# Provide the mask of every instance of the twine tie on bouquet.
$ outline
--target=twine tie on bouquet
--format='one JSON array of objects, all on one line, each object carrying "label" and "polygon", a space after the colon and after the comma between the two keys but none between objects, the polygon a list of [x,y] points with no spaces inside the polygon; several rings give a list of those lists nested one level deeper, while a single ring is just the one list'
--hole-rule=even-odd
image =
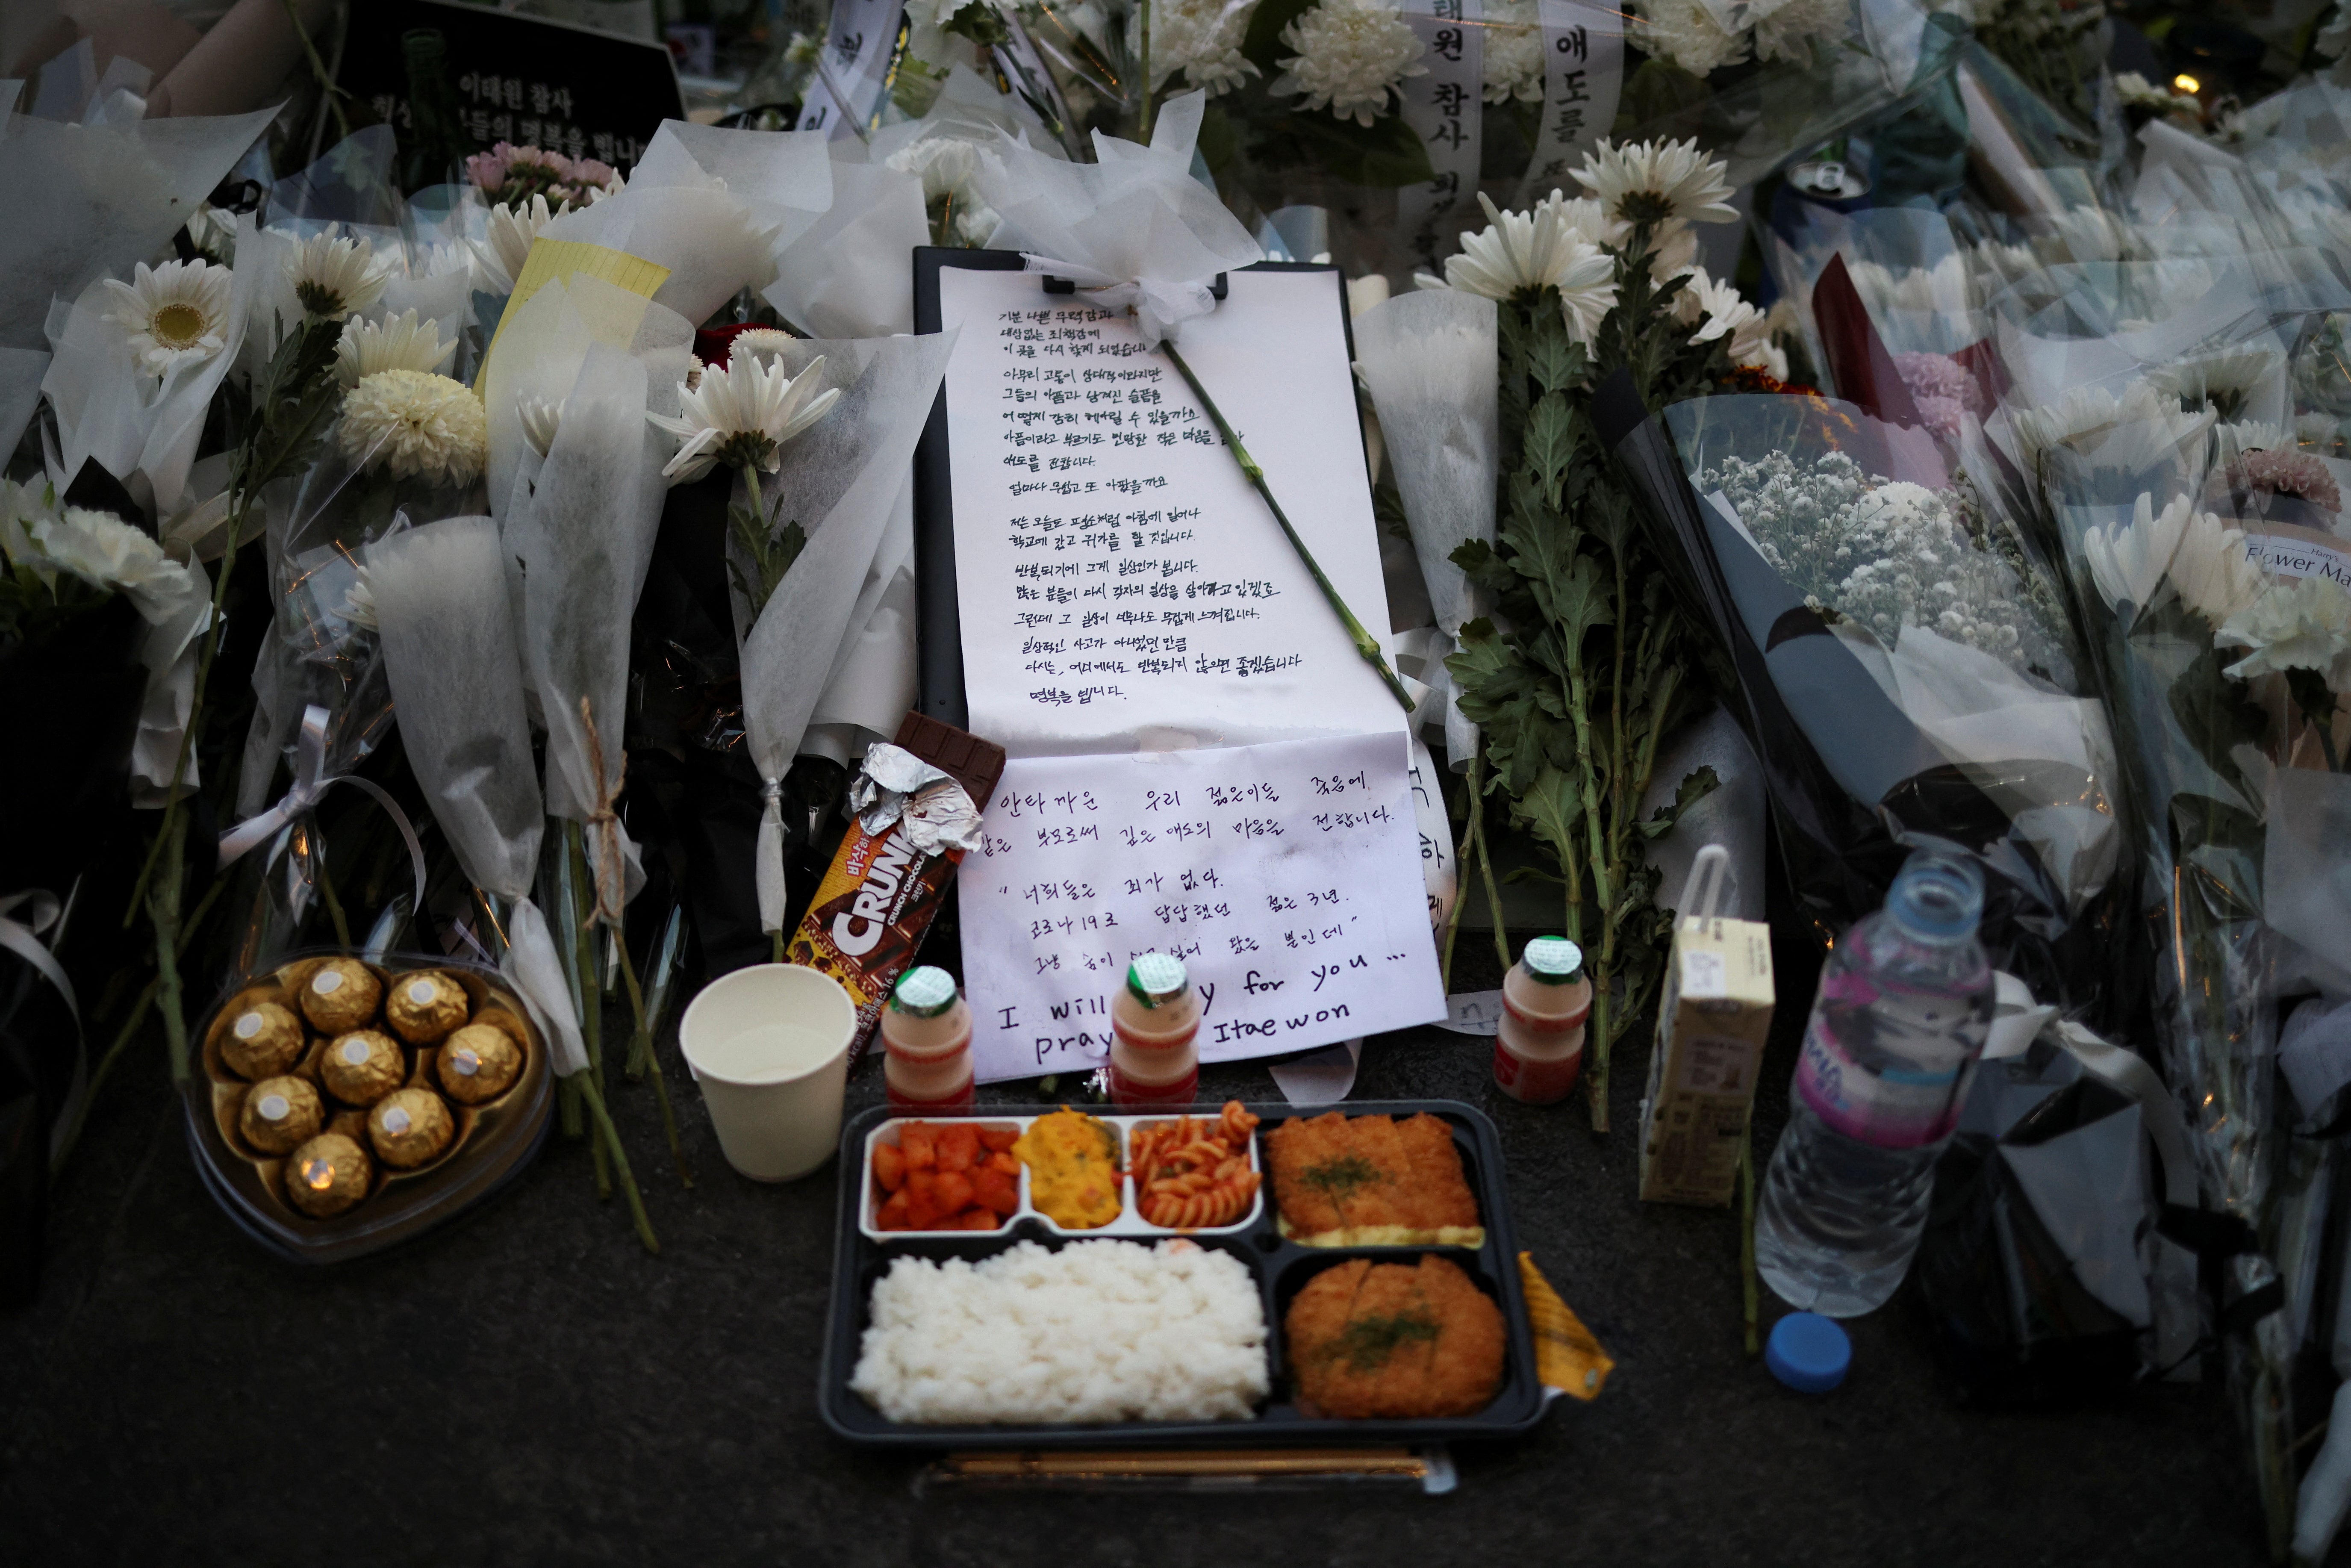
[{"label": "twine tie on bouquet", "polygon": [[626,860],[622,847],[622,829],[614,806],[625,776],[626,758],[622,756],[621,767],[607,781],[603,744],[591,714],[591,699],[582,695],[579,706],[585,733],[589,764],[597,784],[598,804],[590,810],[585,826],[594,841],[596,900],[591,918],[609,925],[620,922],[626,895]]},{"label": "twine tie on bouquet", "polygon": [[328,710],[312,704],[306,708],[298,746],[294,784],[275,805],[223,834],[218,848],[218,862],[224,868],[258,845],[274,841],[267,858],[273,862],[285,850],[298,819],[315,809],[329,789],[339,782],[356,786],[375,799],[386,810],[403,839],[411,857],[414,886],[414,908],[424,909],[427,869],[419,835],[394,797],[375,782],[353,773],[326,773]]},{"label": "twine tie on bouquet", "polygon": [[[52,893],[37,887],[0,897],[0,948],[16,954],[61,994],[76,1030],[74,1075],[66,1101],[54,1124],[50,1141],[52,1155],[78,1120],[78,1109],[88,1087],[87,1058],[78,998],[69,977],[39,936],[60,920],[60,903]],[[21,919],[14,913],[21,906],[25,909]]]}]

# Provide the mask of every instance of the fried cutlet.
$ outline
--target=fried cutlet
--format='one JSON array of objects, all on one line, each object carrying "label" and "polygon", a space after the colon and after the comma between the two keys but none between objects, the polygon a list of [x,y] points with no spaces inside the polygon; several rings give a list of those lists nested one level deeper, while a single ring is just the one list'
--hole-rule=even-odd
[{"label": "fried cutlet", "polygon": [[1334,1112],[1311,1120],[1290,1119],[1268,1131],[1268,1149],[1277,1207],[1284,1231],[1311,1244],[1375,1244],[1480,1243],[1478,1211],[1448,1124],[1426,1112],[1402,1121],[1376,1114],[1349,1118]]},{"label": "fried cutlet", "polygon": [[1434,1255],[1423,1255],[1416,1266],[1351,1260],[1319,1273],[1295,1296],[1283,1320],[1290,1364],[1301,1407],[1344,1418],[1415,1418],[1472,1414],[1491,1401],[1501,1382],[1505,1334],[1499,1308],[1456,1264]]}]

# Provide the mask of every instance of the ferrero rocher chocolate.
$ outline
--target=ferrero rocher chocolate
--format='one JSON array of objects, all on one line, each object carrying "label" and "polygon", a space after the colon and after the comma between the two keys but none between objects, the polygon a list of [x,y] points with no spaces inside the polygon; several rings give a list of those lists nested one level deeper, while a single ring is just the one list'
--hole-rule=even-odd
[{"label": "ferrero rocher chocolate", "polygon": [[307,1042],[301,1022],[290,1009],[275,1002],[260,1001],[237,1011],[219,1038],[222,1058],[231,1071],[248,1080],[258,1080],[287,1071],[300,1059]]},{"label": "ferrero rocher chocolate", "polygon": [[366,1024],[373,1018],[381,997],[381,984],[365,965],[352,958],[335,958],[323,963],[299,988],[298,998],[302,1011],[315,1028],[329,1035],[340,1035]]},{"label": "ferrero rocher chocolate", "polygon": [[377,1103],[369,1115],[369,1134],[377,1155],[395,1168],[413,1168],[443,1154],[455,1137],[455,1124],[446,1104],[428,1088],[402,1088]]},{"label": "ferrero rocher chocolate", "polygon": [[319,1062],[319,1074],[328,1092],[338,1100],[354,1106],[371,1106],[401,1086],[406,1075],[406,1060],[399,1045],[387,1035],[372,1030],[359,1030],[330,1040]]},{"label": "ferrero rocher chocolate", "polygon": [[503,1030],[486,1023],[476,1023],[457,1030],[442,1043],[434,1064],[438,1078],[451,1098],[466,1104],[480,1104],[504,1092],[521,1073],[522,1053],[512,1037]]},{"label": "ferrero rocher chocolate", "polygon": [[399,977],[392,981],[384,998],[384,1018],[394,1032],[412,1044],[425,1045],[438,1040],[465,1022],[470,1010],[470,999],[463,987],[446,975],[422,970]]},{"label": "ferrero rocher chocolate", "polygon": [[307,1080],[283,1075],[263,1079],[248,1091],[239,1113],[238,1131],[247,1144],[267,1155],[286,1154],[318,1134],[324,1122],[323,1108],[317,1091]]},{"label": "ferrero rocher chocolate", "polygon": [[288,1198],[298,1208],[315,1218],[328,1218],[350,1208],[367,1195],[371,1166],[368,1155],[355,1140],[339,1134],[327,1133],[304,1142],[285,1163],[284,1176]]}]

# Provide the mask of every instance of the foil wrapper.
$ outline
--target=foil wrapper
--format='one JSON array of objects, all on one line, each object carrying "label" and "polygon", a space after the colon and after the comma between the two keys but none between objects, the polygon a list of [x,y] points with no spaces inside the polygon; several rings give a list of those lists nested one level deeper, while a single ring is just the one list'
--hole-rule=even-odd
[{"label": "foil wrapper", "polygon": [[436,1057],[435,1073],[449,1096],[463,1104],[480,1104],[506,1092],[519,1076],[523,1063],[521,1052],[514,1039],[502,1030],[486,1022],[469,1025],[455,1032],[443,1043]]},{"label": "foil wrapper", "polygon": [[246,1080],[256,1081],[288,1071],[300,1059],[308,1042],[301,1021],[291,1009],[276,1002],[259,1001],[238,1011],[218,1036],[221,1058],[229,1070]]},{"label": "foil wrapper", "polygon": [[393,1168],[406,1169],[423,1165],[447,1150],[456,1134],[454,1121],[446,1103],[429,1088],[406,1088],[394,1092],[377,1103],[370,1113],[368,1130],[376,1155]]},{"label": "foil wrapper", "polygon": [[980,845],[980,810],[967,790],[948,774],[894,744],[878,742],[869,747],[862,764],[848,788],[848,805],[866,832],[878,838],[903,818],[906,841],[920,853],[935,854],[950,849],[967,852]]},{"label": "foil wrapper", "polygon": [[406,1076],[406,1059],[398,1043],[386,1034],[371,1030],[360,1030],[340,1036],[329,1043],[319,1061],[319,1076],[329,1093],[345,1104],[362,1107],[371,1106],[400,1087]]},{"label": "foil wrapper", "polygon": [[383,1002],[384,1019],[392,1030],[412,1045],[431,1045],[465,1023],[470,1012],[470,998],[462,986],[445,974],[419,970],[395,977],[388,988]]},{"label": "foil wrapper", "polygon": [[248,1091],[238,1113],[239,1135],[252,1147],[266,1155],[284,1155],[317,1135],[324,1124],[324,1110],[317,1090],[305,1079],[283,1075],[263,1079]]},{"label": "foil wrapper", "polygon": [[344,1034],[372,1020],[381,998],[382,985],[366,965],[355,959],[335,957],[319,966],[299,988],[298,999],[303,1013],[319,1031],[331,1036]]},{"label": "foil wrapper", "polygon": [[369,1156],[357,1141],[342,1134],[330,1132],[311,1138],[296,1149],[284,1166],[284,1180],[288,1199],[298,1208],[313,1218],[328,1218],[350,1209],[367,1196],[372,1169]]}]

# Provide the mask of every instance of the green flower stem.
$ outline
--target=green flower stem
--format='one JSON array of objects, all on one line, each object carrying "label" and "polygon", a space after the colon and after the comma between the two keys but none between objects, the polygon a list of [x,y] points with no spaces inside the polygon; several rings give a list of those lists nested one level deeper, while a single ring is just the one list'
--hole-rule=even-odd
[{"label": "green flower stem", "polygon": [[1172,339],[1162,343],[1162,348],[1199,402],[1254,487],[1263,498],[1301,560],[1344,625],[1360,655],[1374,667],[1408,714],[1414,706],[1412,698],[1385,659],[1375,639],[1367,632],[1324,574],[1275,497],[1260,466],[1256,463],[1204,386],[1178,351]]},{"label": "green flower stem", "polygon": [[[564,823],[564,852],[570,864],[572,887],[566,912],[571,925],[575,979],[574,995],[589,1070],[571,1076],[582,1082],[582,1102],[591,1098],[601,1110],[603,1078],[601,1042],[601,994],[596,972],[592,927],[581,908],[582,889],[590,883],[580,825],[567,820]],[[590,1140],[595,1185],[600,1201],[609,1201],[612,1187],[604,1141]]]},{"label": "green flower stem", "polygon": [[682,1147],[665,1081],[659,1061],[643,991],[625,938],[624,927],[616,923],[612,933],[620,953],[622,973],[633,1014],[635,1029],[626,1074],[633,1082],[650,1072],[667,1142],[682,1185],[691,1189],[695,1183],[683,1157]]},{"label": "green flower stem", "polygon": [[661,1248],[648,1216],[601,1090],[592,1072],[575,1073],[571,1080],[580,1084],[580,1093],[600,1136],[595,1145],[601,1155],[607,1147],[618,1171],[619,1178],[638,1237],[648,1253],[658,1255]]}]

